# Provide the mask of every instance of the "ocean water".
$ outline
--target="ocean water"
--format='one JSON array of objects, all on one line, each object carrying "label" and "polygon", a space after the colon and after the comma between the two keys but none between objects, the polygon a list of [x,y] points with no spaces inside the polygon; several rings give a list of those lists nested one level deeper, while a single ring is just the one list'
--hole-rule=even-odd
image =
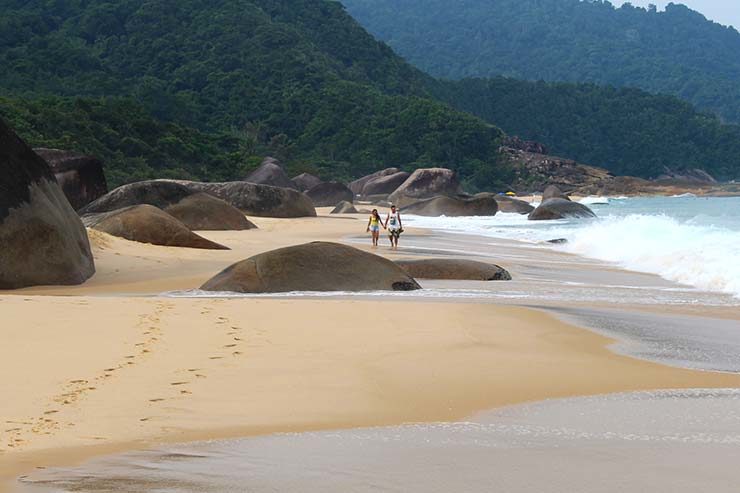
[{"label": "ocean water", "polygon": [[710,491],[714,493],[736,492],[740,483],[740,391],[735,389],[640,392],[554,400],[509,407],[481,414],[465,422],[426,424],[306,433],[279,434],[238,440],[205,442],[100,458],[76,468],[39,471],[22,481],[22,493],[74,492],[103,493],[147,491],[174,493],[376,492],[421,493],[546,492],[559,493],[683,492]]},{"label": "ocean water", "polygon": [[[740,299],[740,197],[712,198],[688,196],[645,198],[588,198],[583,201],[597,213],[598,219],[586,220],[529,221],[526,216],[508,213],[500,213],[492,217],[434,218],[405,215],[404,221],[409,226],[459,233],[466,233],[499,238],[514,239],[611,263],[626,269],[658,275],[666,279],[707,291],[730,294]],[[542,242],[563,238],[567,243],[555,245]]]}]

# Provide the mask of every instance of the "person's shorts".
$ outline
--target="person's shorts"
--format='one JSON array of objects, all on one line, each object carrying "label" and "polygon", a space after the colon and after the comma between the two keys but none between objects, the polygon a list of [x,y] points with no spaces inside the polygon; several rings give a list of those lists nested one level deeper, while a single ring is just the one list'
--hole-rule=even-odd
[{"label": "person's shorts", "polygon": [[380,228],[379,226],[370,226],[370,231],[374,233],[379,232]]},{"label": "person's shorts", "polygon": [[399,237],[401,233],[400,229],[389,229],[388,232],[389,236],[397,238]]}]

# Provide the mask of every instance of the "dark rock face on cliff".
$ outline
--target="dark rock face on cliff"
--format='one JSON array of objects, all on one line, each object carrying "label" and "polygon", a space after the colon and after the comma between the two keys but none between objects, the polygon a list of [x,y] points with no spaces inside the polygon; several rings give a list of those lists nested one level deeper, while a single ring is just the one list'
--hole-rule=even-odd
[{"label": "dark rock face on cliff", "polygon": [[138,242],[164,246],[204,249],[224,250],[228,248],[204,238],[194,233],[182,223],[159,208],[149,205],[136,205],[110,212],[88,215],[83,218],[88,227],[119,237]]},{"label": "dark rock face on cliff", "polygon": [[293,188],[302,192],[304,192],[322,183],[321,179],[311,174],[307,173],[303,173],[292,178]]},{"label": "dark rock face on cliff", "polygon": [[498,265],[464,259],[445,259],[438,258],[434,259],[408,260],[400,260],[395,263],[412,277],[419,279],[446,280],[468,280],[481,281],[512,280],[510,273]]},{"label": "dark rock face on cliff", "polygon": [[416,201],[437,196],[453,196],[458,194],[461,190],[461,186],[458,180],[457,174],[453,171],[445,168],[426,168],[415,170],[408,179],[389,196],[388,200],[399,206],[403,207]]},{"label": "dark rock face on cliff", "polygon": [[345,245],[326,242],[314,242],[280,249],[260,254],[232,265],[205,283],[200,289],[208,291],[227,291],[247,293],[269,293],[299,291],[404,291],[421,289],[418,283],[394,263],[382,257]]},{"label": "dark rock face on cliff", "polygon": [[593,218],[597,216],[585,205],[560,198],[551,198],[542,202],[528,217],[529,220],[550,220],[572,218]]},{"label": "dark rock face on cliff", "polygon": [[511,149],[525,152],[545,155],[549,154],[547,147],[543,144],[533,141],[526,141],[517,136],[508,136],[503,139],[502,145]]},{"label": "dark rock face on cliff", "polygon": [[266,157],[258,168],[249,174],[244,181],[252,183],[287,188],[294,188],[294,184],[285,173],[281,164],[277,159],[270,157]]},{"label": "dark rock face on cliff", "polygon": [[169,214],[181,222],[191,230],[200,231],[238,231],[258,228],[253,223],[249,221],[241,211],[224,201],[213,196],[203,193],[196,193],[185,198],[179,202],[164,209]]},{"label": "dark rock face on cliff", "polygon": [[605,169],[578,163],[571,160],[544,154],[534,153],[502,146],[501,151],[502,160],[513,168],[515,177],[511,185],[513,189],[533,192],[540,191],[549,185],[555,185],[560,189],[570,193],[589,187],[598,187],[606,184],[614,179],[613,175]]},{"label": "dark rock face on cliff", "polygon": [[456,197],[440,196],[415,202],[403,208],[402,212],[407,214],[436,217],[439,216],[458,217],[465,216],[494,216],[498,211],[498,204],[494,194],[488,193],[482,193],[472,197]]},{"label": "dark rock face on cliff", "polygon": [[401,170],[397,168],[387,168],[350,182],[348,186],[354,194],[361,194],[363,188],[368,181],[375,178],[391,175],[400,172]]},{"label": "dark rock face on cliff", "polygon": [[69,202],[75,210],[79,209],[108,192],[107,183],[104,174],[102,161],[96,157],[84,155],[69,151],[54,149],[39,148],[33,150],[45,160],[50,167]]},{"label": "dark rock face on cliff", "polygon": [[0,222],[0,289],[13,289],[37,285],[67,285],[80,284],[93,275],[95,271],[93,258],[85,228],[62,191],[47,163],[22,141],[4,121],[0,120]]},{"label": "dark rock face on cliff", "polygon": [[410,173],[401,171],[397,173],[373,178],[367,181],[362,189],[361,196],[366,197],[388,195],[392,193],[406,181],[409,177]]},{"label": "dark rock face on cliff", "polygon": [[323,207],[334,206],[343,201],[353,202],[354,194],[347,186],[342,183],[334,181],[330,181],[318,185],[312,188],[305,193],[310,199],[316,207]]}]

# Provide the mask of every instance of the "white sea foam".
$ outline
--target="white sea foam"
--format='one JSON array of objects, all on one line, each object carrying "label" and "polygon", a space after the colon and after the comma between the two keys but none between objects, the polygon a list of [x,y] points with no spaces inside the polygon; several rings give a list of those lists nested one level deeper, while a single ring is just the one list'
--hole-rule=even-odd
[{"label": "white sea foam", "polygon": [[586,205],[597,205],[595,204],[604,205],[608,205],[610,201],[609,197],[593,196],[589,196],[581,199],[579,203]]},{"label": "white sea foam", "polygon": [[668,280],[685,284],[707,291],[728,293],[740,298],[740,228],[728,227],[740,221],[735,216],[734,203],[727,202],[730,216],[707,217],[701,214],[688,218],[677,219],[666,214],[630,213],[602,216],[614,206],[606,208],[598,220],[529,222],[526,216],[514,214],[499,214],[493,217],[437,218],[406,217],[406,223],[410,226],[514,239],[537,244],[550,239],[565,238],[569,242],[551,247],[595,259],[612,262],[626,269],[656,274]]}]

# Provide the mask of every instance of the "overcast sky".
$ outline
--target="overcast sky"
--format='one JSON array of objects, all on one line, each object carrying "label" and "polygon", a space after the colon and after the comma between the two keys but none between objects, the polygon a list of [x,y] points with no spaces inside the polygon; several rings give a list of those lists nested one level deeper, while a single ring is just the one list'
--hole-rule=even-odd
[{"label": "overcast sky", "polygon": [[[740,0],[673,0],[673,3],[681,3],[701,13],[709,19],[724,25],[731,25],[740,31]],[[631,3],[636,6],[646,6],[652,3],[656,5],[660,9],[664,8],[671,1],[667,0],[631,0]],[[617,6],[621,3],[617,1],[611,1]]]}]

